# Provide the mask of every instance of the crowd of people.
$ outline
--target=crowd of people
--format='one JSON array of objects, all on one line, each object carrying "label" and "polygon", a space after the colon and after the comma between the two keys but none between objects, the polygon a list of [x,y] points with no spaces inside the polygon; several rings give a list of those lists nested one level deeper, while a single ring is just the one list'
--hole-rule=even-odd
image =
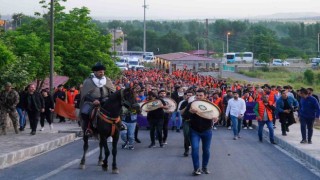
[{"label": "crowd of people", "polygon": [[[15,133],[19,134],[20,131],[24,131],[27,123],[27,118],[29,121],[31,131],[30,134],[35,136],[39,122],[40,120],[40,131],[44,131],[45,120],[48,124],[51,131],[53,128],[53,123],[52,125],[54,115],[55,103],[58,98],[71,105],[71,106],[75,106],[76,98],[79,93],[80,92],[73,87],[69,89],[65,89],[63,85],[61,84],[57,87],[52,96],[48,88],[42,89],[39,93],[36,89],[36,86],[33,84],[29,84],[22,92],[18,92],[13,88],[11,83],[7,82],[5,85],[5,90],[2,91],[0,95],[0,107],[1,111],[0,118],[1,131],[1,135],[6,135],[7,133],[8,124],[7,117],[11,119],[14,129]],[[61,123],[66,122],[65,117],[57,115]]]},{"label": "crowd of people", "polygon": [[[266,123],[269,130],[270,143],[275,144],[274,135],[274,128],[276,128],[276,120],[280,121],[282,135],[286,137],[290,126],[296,122],[296,118],[299,117],[301,128],[302,144],[312,144],[313,124],[319,117],[320,110],[318,96],[313,93],[313,88],[302,88],[296,91],[289,85],[285,86],[264,84],[263,85],[246,83],[242,84],[236,81],[231,84],[227,84],[226,80],[216,78],[202,75],[186,70],[178,70],[170,74],[160,70],[155,69],[145,71],[141,70],[137,71],[130,70],[124,72],[124,77],[114,82],[118,90],[138,83],[142,89],[138,96],[138,102],[159,99],[163,102],[163,97],[171,97],[178,104],[178,108],[171,115],[164,112],[167,105],[163,104],[162,108],[148,112],[147,119],[150,126],[150,137],[151,143],[148,148],[155,147],[155,137],[158,137],[160,148],[165,146],[167,138],[168,121],[172,121],[172,128],[179,132],[182,124],[184,135],[184,145],[185,151],[183,155],[188,156],[190,145],[192,150],[192,156],[194,168],[193,175],[198,175],[202,173],[206,174],[210,173],[207,168],[210,154],[210,145],[212,134],[212,129],[216,130],[218,125],[232,129],[234,141],[241,138],[240,133],[241,129],[252,129],[252,120],[257,120],[258,124],[258,140],[263,143],[262,134],[263,128]],[[211,102],[220,108],[221,114],[218,119],[204,120],[196,114],[194,110],[190,110],[190,104],[187,100],[193,96],[201,100],[205,99]],[[200,170],[199,159],[199,142],[201,139],[203,146],[203,154],[202,167]],[[246,117],[247,107],[250,103],[253,104],[254,119]],[[154,116],[154,111],[157,111],[158,116]]]},{"label": "crowd of people", "polygon": [[[188,70],[176,70],[170,74],[162,70],[155,69],[143,70],[130,70],[124,71],[122,77],[113,81],[104,76],[105,66],[98,63],[92,69],[93,73],[84,82],[81,92],[74,87],[65,90],[63,85],[59,85],[52,96],[47,88],[37,92],[34,85],[30,84],[24,91],[17,93],[12,87],[11,83],[6,83],[5,88],[0,94],[0,124],[2,128],[1,135],[6,135],[7,124],[5,119],[8,115],[12,121],[16,135],[25,129],[26,123],[26,114],[30,122],[31,136],[36,134],[38,122],[40,118],[41,130],[44,130],[44,119],[48,122],[50,129],[52,129],[52,119],[57,99],[61,100],[80,109],[81,117],[86,119],[88,115],[81,114],[84,101],[90,101],[99,106],[109,94],[121,89],[139,85],[141,89],[136,96],[136,102],[141,103],[153,100],[159,99],[162,104],[158,109],[148,111],[146,117],[150,134],[150,143],[149,148],[155,147],[157,139],[161,148],[166,146],[168,138],[168,125],[171,120],[172,129],[179,133],[182,129],[184,140],[184,156],[189,156],[190,146],[194,169],[193,174],[198,176],[202,173],[209,174],[210,172],[207,168],[210,156],[210,147],[212,135],[212,130],[217,130],[218,126],[232,129],[234,141],[241,138],[240,133],[241,129],[252,129],[252,120],[258,120],[258,140],[263,143],[262,132],[265,123],[269,130],[270,143],[275,144],[274,133],[278,118],[281,125],[282,136],[287,136],[290,125],[294,124],[298,115],[300,121],[302,144],[312,144],[313,125],[315,120],[319,119],[320,110],[318,96],[313,93],[313,88],[302,88],[296,91],[289,85],[285,86],[264,84],[255,84],[234,82],[230,84],[226,80],[198,74]],[[121,114],[122,123],[128,128],[120,134],[124,142],[122,148],[134,149],[134,142],[140,143],[138,136],[139,124],[137,124],[140,112],[127,110]],[[190,98],[194,96],[198,100],[205,100],[210,102],[221,109],[219,118],[207,119],[199,116],[196,109],[192,109]],[[166,112],[167,106],[163,99],[167,97],[171,98],[177,104],[177,108],[171,113]],[[199,155],[199,144],[201,140],[203,145],[202,165],[200,170]],[[84,126],[88,130],[84,133],[90,134],[92,130],[89,119]],[[250,104],[254,117],[248,115]],[[65,117],[58,115],[60,122],[65,122]],[[88,100],[87,94],[92,94]]]}]

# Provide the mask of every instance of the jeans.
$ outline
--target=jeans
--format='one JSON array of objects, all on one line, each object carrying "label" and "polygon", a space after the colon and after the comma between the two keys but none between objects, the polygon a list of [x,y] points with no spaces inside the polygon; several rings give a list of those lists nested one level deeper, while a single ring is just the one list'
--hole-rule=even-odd
[{"label": "jeans", "polygon": [[22,110],[21,108],[16,108],[17,111],[19,115],[19,120],[20,128],[23,129],[25,127],[26,123],[26,116],[27,112]]},{"label": "jeans", "polygon": [[[176,126],[176,129],[180,129],[182,122],[182,120],[181,113],[177,111],[176,111],[172,113],[171,118],[172,122],[172,126]],[[178,117],[178,121],[176,124],[176,117]]]},{"label": "jeans", "polygon": [[202,168],[207,168],[210,156],[210,150],[212,135],[212,130],[210,129],[200,133],[201,132],[194,131],[191,127],[190,130],[190,136],[192,153],[192,157],[194,169],[195,170],[199,169],[200,165],[199,160],[199,150],[200,138],[202,142],[202,152],[203,150],[202,159]]},{"label": "jeans", "polygon": [[184,121],[183,124],[183,128],[184,142],[184,146],[185,152],[188,152],[189,150],[189,146],[191,145],[190,142],[190,123],[188,121]]},{"label": "jeans", "polygon": [[239,118],[235,116],[231,115],[230,115],[232,123],[232,128],[234,135],[235,136],[239,136],[239,135],[241,129],[242,123],[242,118]]},{"label": "jeans", "polygon": [[128,142],[129,145],[133,145],[134,143],[134,134],[136,126],[136,122],[130,123],[128,123],[123,121],[121,122],[127,126],[127,130],[125,130],[121,131],[121,139],[126,143]]},{"label": "jeans", "polygon": [[269,137],[271,142],[274,142],[274,135],[273,122],[268,120],[269,121],[258,121],[258,127],[259,125],[258,132],[259,140],[262,140],[262,134],[264,125],[267,124],[267,126],[269,130]]},{"label": "jeans", "polygon": [[300,123],[301,129],[302,139],[305,140],[306,140],[306,126],[308,129],[308,141],[311,141],[313,133],[313,127],[315,119],[311,118],[313,119],[309,119],[300,117]]}]

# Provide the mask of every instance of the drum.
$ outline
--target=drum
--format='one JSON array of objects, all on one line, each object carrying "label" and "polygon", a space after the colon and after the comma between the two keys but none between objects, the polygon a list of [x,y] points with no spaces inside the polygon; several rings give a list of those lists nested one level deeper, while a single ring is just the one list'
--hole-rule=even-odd
[{"label": "drum", "polygon": [[144,103],[143,105],[142,103],[141,110],[145,112],[148,111],[152,111],[157,109],[163,106],[162,102],[158,99],[150,101]]},{"label": "drum", "polygon": [[195,100],[195,96],[191,96],[190,98],[189,96],[188,103],[194,102],[193,101]]},{"label": "drum", "polygon": [[169,113],[171,113],[175,111],[177,107],[177,104],[176,103],[173,99],[167,97],[163,98],[164,102],[165,100],[166,106],[170,107],[168,109],[164,109],[164,112]]},{"label": "drum", "polygon": [[191,107],[190,108],[197,110],[197,115],[205,119],[212,120],[214,118],[218,118],[220,116],[221,112],[220,108],[214,104],[208,101],[204,100],[196,100],[191,103]]},{"label": "drum", "polygon": [[142,102],[138,103],[141,109],[141,115],[145,117],[147,116],[147,112],[142,110],[142,107],[145,102]]}]

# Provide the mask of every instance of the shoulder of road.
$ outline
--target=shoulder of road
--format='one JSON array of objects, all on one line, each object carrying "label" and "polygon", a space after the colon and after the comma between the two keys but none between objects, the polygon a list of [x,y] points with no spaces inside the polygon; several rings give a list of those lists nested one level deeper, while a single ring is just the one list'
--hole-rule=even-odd
[{"label": "shoulder of road", "polygon": [[[8,134],[4,136],[0,136],[0,169],[6,168],[36,156],[75,141],[81,130],[77,123],[69,121],[65,123],[53,123],[54,128],[52,131],[46,123],[44,131],[37,131],[37,135],[31,136],[27,125],[26,129],[19,134],[15,134],[13,130],[9,130]],[[313,134],[313,144],[300,144],[301,139],[300,124],[297,123],[290,126],[290,131],[287,136],[282,136],[281,133],[280,123],[277,123],[278,127],[274,130],[275,136],[276,146],[286,151],[311,165],[316,169],[320,171],[320,153],[319,149],[320,145],[320,130],[314,129]],[[265,139],[268,139],[268,130],[265,126],[264,132]],[[256,121],[252,124],[256,125]]]}]

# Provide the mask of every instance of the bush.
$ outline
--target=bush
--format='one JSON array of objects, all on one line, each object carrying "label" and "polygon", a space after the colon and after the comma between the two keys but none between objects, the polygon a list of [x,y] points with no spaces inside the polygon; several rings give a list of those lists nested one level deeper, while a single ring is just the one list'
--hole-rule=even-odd
[{"label": "bush", "polygon": [[289,72],[288,69],[287,69],[284,67],[274,67],[270,70],[273,72]]},{"label": "bush", "polygon": [[308,71],[307,69],[304,73],[304,77],[305,81],[309,84],[313,84],[314,80],[314,72],[313,71],[308,69]]},{"label": "bush", "polygon": [[262,75],[261,71],[244,71],[243,74],[249,77],[255,78],[259,78],[263,76]]},{"label": "bush", "polygon": [[319,72],[316,76],[316,81],[319,85],[320,83],[320,74]]},{"label": "bush", "polygon": [[265,65],[266,66],[263,66],[261,67],[261,71],[266,72],[270,72],[270,68],[269,67]]}]

